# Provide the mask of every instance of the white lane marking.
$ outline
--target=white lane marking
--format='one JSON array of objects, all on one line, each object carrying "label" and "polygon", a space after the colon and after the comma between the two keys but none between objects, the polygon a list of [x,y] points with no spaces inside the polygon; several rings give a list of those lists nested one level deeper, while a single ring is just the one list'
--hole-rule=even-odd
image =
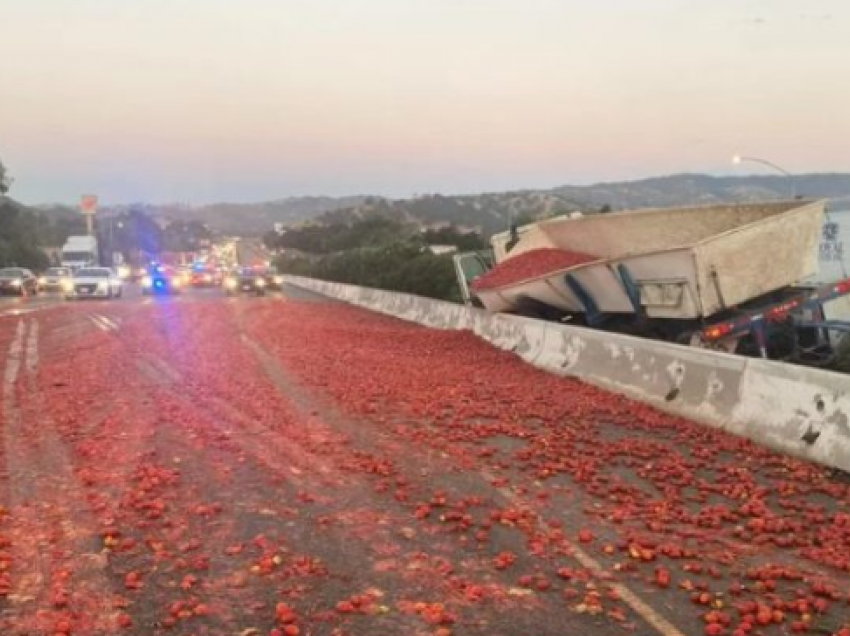
[{"label": "white lane marking", "polygon": [[34,319],[30,324],[29,334],[26,343],[26,367],[27,373],[32,374],[35,370],[37,366],[39,358],[38,350],[39,340],[39,325],[38,321]]},{"label": "white lane marking", "polygon": [[119,327],[116,323],[109,319],[104,316],[97,314],[93,314],[89,316],[89,317],[92,322],[100,329],[104,331],[118,331]]},{"label": "white lane marking", "polygon": [[[612,580],[609,572],[603,566],[571,539],[564,537],[564,541],[572,551],[571,555],[586,569],[592,572],[595,577],[604,582],[620,596],[621,600],[662,636],[686,636],[679,629],[631,590],[626,584]],[[497,488],[498,492],[507,500],[515,505],[522,506],[523,502],[515,493],[505,488]],[[482,474],[487,480],[492,482],[496,477],[485,469]]]},{"label": "white lane marking", "polygon": [[100,315],[102,322],[116,332],[120,329],[120,325],[115,321],[108,317],[103,315]]},{"label": "white lane marking", "polygon": [[14,394],[14,383],[16,382],[21,363],[21,354],[23,350],[26,326],[23,320],[18,322],[15,337],[11,343],[8,351],[4,375],[4,402],[9,405]]},{"label": "white lane marking", "polygon": [[97,315],[90,315],[89,318],[97,327],[103,331],[107,331],[110,329],[100,321],[100,317]]},{"label": "white lane marking", "polygon": [[[2,415],[4,425],[0,433],[7,463],[11,507],[16,511],[10,516],[17,539],[12,545],[17,576],[13,580],[11,599],[16,599],[15,603],[4,609],[3,623],[15,625],[16,617],[38,613],[37,603],[45,597],[56,558],[66,563],[66,554],[74,555],[82,565],[73,572],[72,599],[84,599],[93,624],[93,633],[114,634],[117,628],[117,614],[105,593],[111,588],[106,573],[106,558],[101,552],[92,552],[86,537],[96,536],[98,526],[85,499],[83,486],[77,481],[68,449],[60,438],[49,415],[40,410],[39,393],[34,378],[29,378],[29,390],[19,396],[16,390],[22,365],[30,372],[38,362],[39,324],[34,320],[20,320],[15,336],[9,347],[4,376]],[[25,441],[25,414],[39,424],[37,438]],[[60,535],[50,541],[55,544],[55,553],[44,550],[43,537]],[[26,401],[34,400],[35,411],[31,416]]]}]

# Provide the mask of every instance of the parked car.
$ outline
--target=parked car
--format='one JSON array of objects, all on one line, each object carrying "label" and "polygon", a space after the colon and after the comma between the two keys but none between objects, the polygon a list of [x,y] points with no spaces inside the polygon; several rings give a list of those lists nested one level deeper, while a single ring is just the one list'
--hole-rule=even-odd
[{"label": "parked car", "polygon": [[34,295],[38,293],[38,281],[34,274],[29,270],[24,268],[15,268],[14,267],[0,269],[0,294],[5,295],[14,295],[21,296]]},{"label": "parked car", "polygon": [[42,276],[38,280],[38,286],[41,291],[64,291],[66,284],[72,279],[73,273],[71,269],[67,267],[53,267],[46,270]]},{"label": "parked car", "polygon": [[85,267],[76,271],[73,277],[67,284],[65,288],[65,297],[69,300],[85,298],[107,298],[120,297],[124,289],[120,277],[110,269],[105,267]]}]

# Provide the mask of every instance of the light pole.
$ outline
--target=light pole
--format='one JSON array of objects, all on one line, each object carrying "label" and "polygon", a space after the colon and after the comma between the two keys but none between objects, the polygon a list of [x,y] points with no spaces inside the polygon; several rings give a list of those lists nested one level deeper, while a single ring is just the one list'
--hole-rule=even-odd
[{"label": "light pole", "polygon": [[794,175],[780,166],[772,162],[760,158],[737,155],[732,157],[732,163],[736,165],[746,162],[757,163],[768,167],[780,173],[788,178],[791,184],[792,194],[792,198],[796,200],[796,184],[794,179]]}]

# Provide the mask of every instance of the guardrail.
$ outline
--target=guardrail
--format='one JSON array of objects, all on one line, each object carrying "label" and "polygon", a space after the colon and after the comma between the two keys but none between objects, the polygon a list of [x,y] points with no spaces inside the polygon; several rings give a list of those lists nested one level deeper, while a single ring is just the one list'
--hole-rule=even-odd
[{"label": "guardrail", "polygon": [[529,363],[556,374],[574,377],[652,405],[658,409],[726,430],[791,455],[850,472],[850,377],[842,374],[582,328],[488,312],[466,306],[415,296],[292,276],[286,278],[290,284],[375,311],[438,329],[469,329],[493,345],[514,352]]}]

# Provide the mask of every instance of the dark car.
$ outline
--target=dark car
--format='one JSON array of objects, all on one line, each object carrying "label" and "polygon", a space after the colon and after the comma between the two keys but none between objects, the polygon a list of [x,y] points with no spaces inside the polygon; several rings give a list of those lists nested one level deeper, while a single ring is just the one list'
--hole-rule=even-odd
[{"label": "dark car", "polygon": [[34,274],[29,270],[24,268],[4,268],[0,270],[0,294],[5,295],[14,295],[21,296],[34,295],[38,293],[38,281]]},{"label": "dark car", "polygon": [[284,282],[284,278],[278,271],[276,267],[268,267],[263,271],[263,275],[266,281],[266,288],[272,290],[282,290]]},{"label": "dark car", "polygon": [[242,268],[230,273],[224,280],[223,284],[226,294],[230,296],[241,293],[253,293],[258,296],[263,296],[266,292],[267,284],[262,272],[251,268]]},{"label": "dark car", "polygon": [[153,265],[148,270],[147,274],[142,277],[141,284],[143,295],[171,295],[181,293],[183,286],[183,276],[172,268],[162,265]]}]

